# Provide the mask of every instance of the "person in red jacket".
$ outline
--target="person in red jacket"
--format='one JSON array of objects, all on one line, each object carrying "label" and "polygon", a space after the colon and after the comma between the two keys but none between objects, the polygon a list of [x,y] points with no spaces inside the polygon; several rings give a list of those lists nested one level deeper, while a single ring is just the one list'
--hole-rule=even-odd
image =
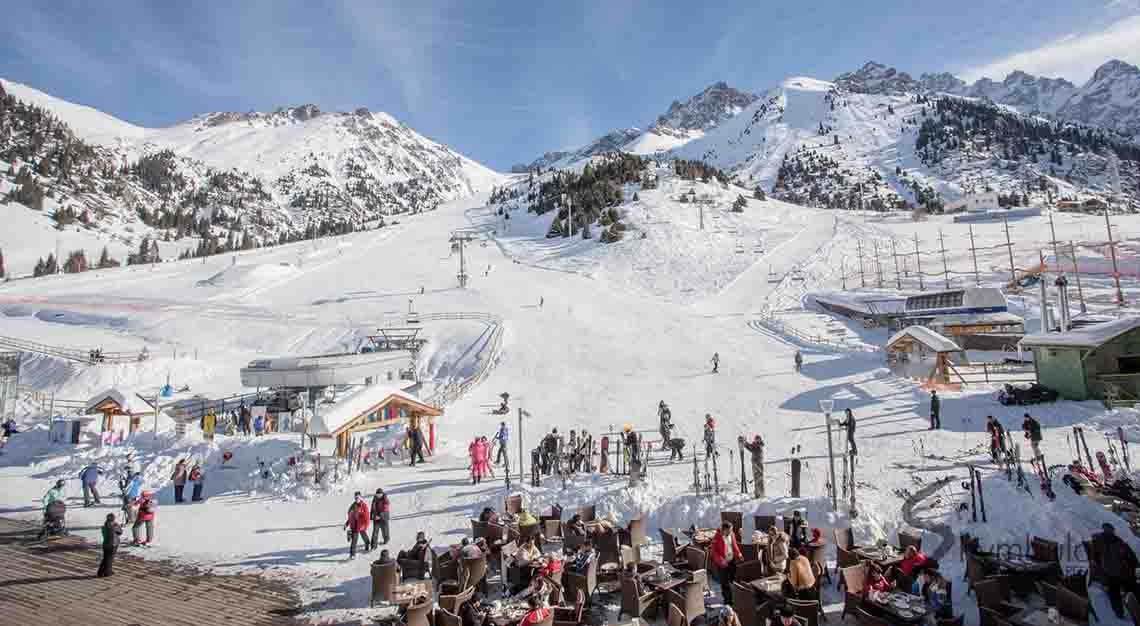
[{"label": "person in red jacket", "polygon": [[529,610],[520,622],[520,626],[534,626],[546,620],[550,615],[550,609],[543,607],[541,599],[536,594],[529,596],[528,601]]},{"label": "person in red jacket", "polygon": [[725,521],[715,535],[709,549],[709,554],[714,564],[719,570],[723,596],[726,604],[732,605],[731,587],[734,580],[737,563],[744,558],[736,539],[732,524]]},{"label": "person in red jacket", "polygon": [[884,575],[881,569],[877,566],[872,564],[865,582],[864,593],[875,592],[885,592],[891,590],[892,584]]},{"label": "person in red jacket", "polygon": [[354,495],[354,500],[348,511],[348,517],[344,527],[349,531],[350,541],[350,559],[355,557],[356,548],[358,539],[362,541],[364,546],[364,552],[368,552],[372,547],[367,533],[370,523],[370,514],[368,505],[363,499],[361,492],[357,491]]},{"label": "person in red jacket", "polygon": [[904,557],[898,566],[899,571],[903,574],[909,577],[913,577],[917,570],[924,569],[927,559],[926,555],[913,546],[908,546],[904,553]]},{"label": "person in red jacket", "polygon": [[[148,545],[154,538],[154,522],[157,505],[152,491],[143,491],[134,504],[138,512],[132,527],[132,534],[135,545]],[[146,541],[141,541],[140,534],[140,529],[145,524],[146,530]]]}]

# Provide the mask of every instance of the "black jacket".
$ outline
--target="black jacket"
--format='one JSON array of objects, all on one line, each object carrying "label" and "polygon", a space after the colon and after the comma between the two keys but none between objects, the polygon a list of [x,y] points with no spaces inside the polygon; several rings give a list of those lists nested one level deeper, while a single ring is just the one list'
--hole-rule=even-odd
[{"label": "black jacket", "polygon": [[1038,442],[1042,440],[1041,427],[1038,421],[1030,417],[1026,417],[1023,422],[1023,430],[1030,440],[1034,442]]},{"label": "black jacket", "polygon": [[120,524],[116,522],[107,522],[102,527],[102,545],[104,550],[113,549],[117,549],[120,543],[122,529]]}]

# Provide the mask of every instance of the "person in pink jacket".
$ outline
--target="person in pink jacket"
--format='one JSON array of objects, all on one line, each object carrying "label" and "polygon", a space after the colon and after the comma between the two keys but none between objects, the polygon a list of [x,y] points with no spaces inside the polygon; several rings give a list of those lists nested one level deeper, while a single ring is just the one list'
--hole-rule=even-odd
[{"label": "person in pink jacket", "polygon": [[480,449],[480,442],[477,436],[469,446],[469,451],[472,479],[473,484],[479,484],[482,474],[482,457]]},{"label": "person in pink jacket", "polygon": [[487,437],[480,437],[481,449],[481,456],[483,475],[488,475],[493,478],[495,477],[493,467],[491,460],[493,444],[488,441]]}]

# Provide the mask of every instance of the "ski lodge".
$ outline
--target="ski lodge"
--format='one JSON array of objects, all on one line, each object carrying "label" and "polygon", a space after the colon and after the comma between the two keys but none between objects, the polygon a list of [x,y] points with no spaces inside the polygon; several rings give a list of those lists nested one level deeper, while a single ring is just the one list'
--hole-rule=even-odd
[{"label": "ski lodge", "polygon": [[1111,406],[1136,406],[1140,395],[1140,317],[1131,317],[1057,333],[1044,333],[1025,336],[1019,345],[1033,351],[1037,381],[1069,400],[1101,399]]},{"label": "ski lodge", "polygon": [[928,384],[942,386],[950,386],[950,370],[955,360],[964,361],[964,352],[954,341],[922,326],[910,326],[898,332],[889,339],[885,348],[888,361],[893,372],[899,375],[921,380]]},{"label": "ski lodge", "polygon": [[142,416],[155,413],[153,408],[140,400],[133,400],[125,393],[118,389],[111,388],[92,396],[87,402],[83,412],[87,415],[101,415],[101,431],[105,433],[124,429],[116,427],[116,418],[127,419],[127,432],[133,433],[139,430]]},{"label": "ski lodge", "polygon": [[320,410],[320,404],[309,425],[308,434],[316,437],[336,439],[336,456],[345,457],[349,454],[351,438],[355,435],[370,431],[399,425],[422,430],[422,426],[427,426],[425,448],[433,451],[435,442],[435,418],[442,416],[442,411],[425,403],[413,395],[409,390],[417,385],[403,380],[404,385],[364,385],[348,396],[338,401],[327,410]]}]

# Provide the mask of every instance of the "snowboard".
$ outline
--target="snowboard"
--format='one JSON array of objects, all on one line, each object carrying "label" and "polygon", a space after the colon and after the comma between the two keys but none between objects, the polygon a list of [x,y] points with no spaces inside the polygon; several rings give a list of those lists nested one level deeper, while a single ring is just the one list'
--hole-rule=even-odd
[{"label": "snowboard", "polygon": [[1101,450],[1096,453],[1096,458],[1100,468],[1104,476],[1104,481],[1107,485],[1112,479],[1112,473],[1105,455]]},{"label": "snowboard", "polygon": [[605,436],[601,438],[600,449],[600,454],[599,473],[609,473],[610,470],[609,465],[609,436]]}]

